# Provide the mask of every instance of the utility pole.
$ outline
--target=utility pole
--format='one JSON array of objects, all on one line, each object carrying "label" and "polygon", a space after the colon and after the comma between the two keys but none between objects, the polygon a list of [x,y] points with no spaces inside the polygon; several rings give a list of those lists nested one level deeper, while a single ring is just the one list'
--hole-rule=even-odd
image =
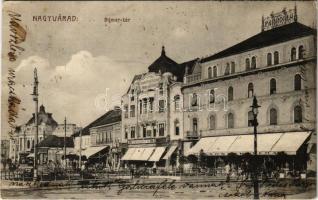
[{"label": "utility pole", "polygon": [[82,151],[81,153],[82,149],[82,128],[80,128],[80,146],[79,155],[80,153],[79,158],[79,167],[81,170],[81,162],[82,158],[81,160],[82,156]]},{"label": "utility pole", "polygon": [[66,168],[66,118],[65,116],[64,125],[64,168]]},{"label": "utility pole", "polygon": [[39,82],[38,81],[37,70],[35,67],[34,72],[34,83],[33,94],[30,94],[33,96],[33,100],[35,103],[35,122],[34,120],[36,130],[35,133],[35,137],[34,154],[34,167],[33,180],[36,181],[37,179],[38,172],[37,169],[38,156],[37,154],[38,136],[38,95],[39,97],[38,90],[38,86]]}]

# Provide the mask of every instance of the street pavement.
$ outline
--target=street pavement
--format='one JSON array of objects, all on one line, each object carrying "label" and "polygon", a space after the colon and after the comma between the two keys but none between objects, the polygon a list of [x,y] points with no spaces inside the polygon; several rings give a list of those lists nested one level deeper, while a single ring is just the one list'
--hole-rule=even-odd
[{"label": "street pavement", "polygon": [[[4,199],[16,198],[21,199],[34,199],[38,198],[59,199],[112,199],[116,198],[125,199],[134,199],[141,198],[145,199],[160,198],[166,199],[170,198],[179,199],[194,199],[203,198],[216,199],[220,198],[224,199],[229,198],[233,199],[242,198],[246,199],[247,198],[251,199],[253,195],[253,189],[250,182],[237,182],[211,181],[204,182],[200,181],[188,182],[181,182],[170,180],[166,180],[156,183],[146,183],[135,180],[134,183],[129,183],[106,185],[103,187],[79,188],[61,189],[32,189],[24,190],[20,189],[2,190],[0,196]],[[281,182],[264,182],[260,183],[260,198],[263,199],[305,199],[314,198],[316,195],[316,184],[306,184],[306,185],[288,181],[283,181]]]}]

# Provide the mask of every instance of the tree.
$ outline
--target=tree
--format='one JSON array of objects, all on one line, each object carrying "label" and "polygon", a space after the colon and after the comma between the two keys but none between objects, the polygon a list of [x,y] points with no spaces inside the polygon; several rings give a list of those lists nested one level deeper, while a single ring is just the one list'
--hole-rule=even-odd
[{"label": "tree", "polygon": [[198,157],[192,154],[188,156],[187,159],[190,163],[197,164],[198,162]]}]

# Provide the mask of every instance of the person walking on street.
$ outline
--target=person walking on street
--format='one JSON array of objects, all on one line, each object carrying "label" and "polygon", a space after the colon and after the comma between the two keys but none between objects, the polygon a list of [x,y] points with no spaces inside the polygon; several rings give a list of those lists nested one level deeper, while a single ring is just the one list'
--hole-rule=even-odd
[{"label": "person walking on street", "polygon": [[229,182],[230,178],[231,167],[230,166],[228,162],[225,166],[226,180],[226,182]]},{"label": "person walking on street", "polygon": [[130,166],[131,179],[135,178],[134,177],[134,167],[132,166]]}]

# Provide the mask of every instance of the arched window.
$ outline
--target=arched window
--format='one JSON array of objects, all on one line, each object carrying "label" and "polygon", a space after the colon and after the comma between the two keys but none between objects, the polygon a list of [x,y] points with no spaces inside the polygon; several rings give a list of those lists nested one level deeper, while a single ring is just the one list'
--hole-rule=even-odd
[{"label": "arched window", "polygon": [[255,69],[256,67],[256,58],[254,55],[252,58],[251,65],[251,69]]},{"label": "arched window", "polygon": [[198,122],[197,118],[193,118],[192,123],[193,133],[197,133],[198,131]]},{"label": "arched window", "polygon": [[294,78],[294,90],[301,90],[301,75],[300,74],[296,74]]},{"label": "arched window", "polygon": [[280,52],[276,51],[274,53],[274,65],[279,64],[279,53]]},{"label": "arched window", "polygon": [[235,73],[235,62],[231,62],[231,74]]},{"label": "arched window", "polygon": [[208,69],[208,78],[212,78],[212,68],[210,66]]},{"label": "arched window", "polygon": [[191,105],[193,106],[197,106],[197,94],[195,93],[193,93],[192,98]]},{"label": "arched window", "polygon": [[301,44],[301,46],[299,46],[298,51],[298,55],[299,53],[298,57],[299,59],[303,59],[304,57],[304,48]]},{"label": "arched window", "polygon": [[27,149],[30,149],[30,140],[27,140]]},{"label": "arched window", "polygon": [[233,113],[229,113],[227,118],[228,122],[227,125],[228,123],[228,128],[234,128],[234,117]]},{"label": "arched window", "polygon": [[270,81],[270,95],[277,93],[276,92],[276,79],[272,78]]},{"label": "arched window", "polygon": [[180,109],[180,97],[181,96],[177,95],[175,96],[174,96],[175,110],[176,111]]},{"label": "arched window", "polygon": [[273,54],[269,53],[267,55],[267,65],[270,66],[272,65],[272,55]]},{"label": "arched window", "polygon": [[291,61],[295,61],[296,59],[296,48],[294,47],[292,47],[291,52]]},{"label": "arched window", "polygon": [[294,107],[294,123],[301,123],[302,121],[302,110],[301,106],[298,105]]},{"label": "arched window", "polygon": [[248,127],[252,127],[253,126],[254,116],[252,111],[249,111],[248,114]]},{"label": "arched window", "polygon": [[178,120],[176,120],[175,123],[175,135],[177,135],[177,137],[180,133],[180,124]]},{"label": "arched window", "polygon": [[253,97],[254,94],[253,83],[249,83],[248,86],[248,98]]},{"label": "arched window", "polygon": [[215,65],[213,68],[213,77],[217,77],[217,67]]},{"label": "arched window", "polygon": [[228,63],[227,62],[225,70],[224,75],[229,75],[230,73],[230,64]]},{"label": "arched window", "polygon": [[250,62],[249,58],[246,58],[245,63],[246,61],[246,70],[249,70],[250,68]]},{"label": "arched window", "polygon": [[215,101],[215,93],[214,89],[211,89],[210,92],[209,97],[209,101],[210,103],[214,103]]},{"label": "arched window", "polygon": [[231,85],[228,89],[228,101],[232,101],[233,99],[233,88]]},{"label": "arched window", "polygon": [[215,130],[216,126],[215,128],[215,116],[214,115],[210,115],[209,120],[209,126],[211,130]]},{"label": "arched window", "polygon": [[275,108],[271,108],[270,111],[270,125],[277,125],[277,110]]}]

